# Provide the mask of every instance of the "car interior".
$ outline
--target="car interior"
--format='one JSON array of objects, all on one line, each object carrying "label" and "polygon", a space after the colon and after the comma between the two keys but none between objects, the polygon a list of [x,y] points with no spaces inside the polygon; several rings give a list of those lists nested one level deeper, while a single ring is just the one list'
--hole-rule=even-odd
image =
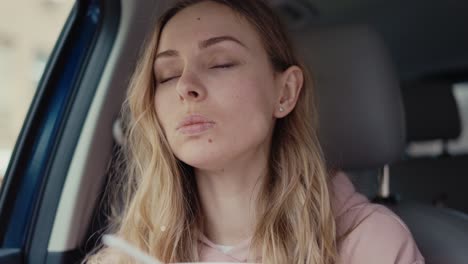
[{"label": "car interior", "polygon": [[[459,264],[468,262],[468,150],[451,151],[468,127],[464,122],[468,115],[453,88],[461,83],[460,90],[468,90],[468,60],[468,2],[452,0],[447,1],[319,0],[270,0],[273,6],[283,20],[299,53],[312,73],[319,107],[320,126],[319,130],[327,165],[347,171],[357,190],[373,201],[389,207],[406,223],[427,263],[434,264],[450,263]],[[108,47],[109,55],[105,58],[96,55],[89,60],[102,64],[102,74],[92,76],[93,64],[79,75],[85,80],[92,78],[97,84],[95,91],[76,95],[77,101],[69,111],[84,111],[82,127],[66,123],[64,131],[77,131],[77,141],[72,143],[62,138],[61,143],[71,145],[70,159],[58,182],[43,184],[43,193],[56,193],[54,202],[50,202],[48,195],[43,197],[35,219],[44,219],[44,228],[33,230],[41,239],[32,238],[29,246],[42,243],[45,251],[31,252],[23,258],[26,263],[79,263],[87,253],[99,243],[106,224],[104,209],[106,189],[113,159],[121,141],[119,117],[128,84],[148,33],[152,29],[157,18],[172,1],[159,0],[134,0],[130,1],[104,1],[103,20],[119,17],[111,22],[113,29],[94,40],[97,46]],[[432,143],[438,147],[440,151],[412,152],[414,147]],[[89,105],[79,103],[81,96],[90,98]],[[58,159],[51,166],[64,166]],[[81,88],[86,90],[86,82],[82,82]]]}]

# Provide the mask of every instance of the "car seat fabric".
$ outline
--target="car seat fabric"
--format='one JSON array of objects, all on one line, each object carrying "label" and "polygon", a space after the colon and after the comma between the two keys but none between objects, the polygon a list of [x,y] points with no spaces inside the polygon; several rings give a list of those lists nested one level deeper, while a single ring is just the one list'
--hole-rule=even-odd
[{"label": "car seat fabric", "polygon": [[349,26],[345,27],[337,27],[310,29],[308,34],[302,34],[298,48],[303,51],[303,55],[312,72],[319,104],[320,132],[320,138],[327,162],[329,166],[343,169],[366,168],[377,168],[389,162],[399,159],[404,147],[404,119],[402,101],[396,74],[387,52],[377,34],[366,26]]}]

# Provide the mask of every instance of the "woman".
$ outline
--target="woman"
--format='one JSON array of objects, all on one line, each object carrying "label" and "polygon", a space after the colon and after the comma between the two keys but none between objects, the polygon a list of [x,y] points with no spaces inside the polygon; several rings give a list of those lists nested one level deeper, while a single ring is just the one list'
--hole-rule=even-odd
[{"label": "woman", "polygon": [[[356,192],[344,173],[336,173],[329,179],[316,134],[316,116],[305,118],[316,114],[311,83],[304,66],[295,55],[278,19],[264,2],[257,0],[218,0],[208,1],[192,0],[178,2],[163,15],[140,61],[130,87],[126,104],[127,122],[125,152],[126,171],[122,175],[127,181],[123,210],[111,229],[115,234],[164,262],[214,261],[280,263],[424,263],[405,225],[385,208],[370,204]],[[105,247],[89,258],[89,263],[133,263],[130,258]]]}]

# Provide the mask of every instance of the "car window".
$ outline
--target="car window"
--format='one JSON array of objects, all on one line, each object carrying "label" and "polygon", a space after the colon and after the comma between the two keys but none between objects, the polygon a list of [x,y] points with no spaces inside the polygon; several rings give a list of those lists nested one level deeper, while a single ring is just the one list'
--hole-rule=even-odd
[{"label": "car window", "polygon": [[0,134],[0,182],[2,181],[9,163],[14,147],[30,105],[54,45],[73,6],[75,0],[57,0],[19,1],[0,0],[0,121],[1,125]]},{"label": "car window", "polygon": [[[59,204],[67,174],[96,93],[119,29],[120,13],[120,1],[106,0],[79,0],[72,4],[68,11],[64,11],[63,18],[56,31],[57,35],[52,38],[53,46],[51,50],[39,48],[30,52],[29,75],[24,72],[22,77],[37,85],[33,86],[26,113],[22,117],[22,126],[17,135],[11,153],[7,154],[8,164],[0,190],[0,263],[14,259],[19,262],[40,263],[39,259],[49,258],[42,263],[56,263],[52,259],[61,259],[67,256],[49,254],[48,243],[55,221],[55,213]],[[59,252],[76,259],[79,254],[78,249],[70,253],[70,248],[68,243]],[[25,33],[32,42],[44,34],[38,26],[33,32]],[[43,8],[59,8],[61,2],[41,1]],[[55,21],[54,15],[46,14],[44,19],[34,18],[35,23],[48,23],[50,17]]]}]

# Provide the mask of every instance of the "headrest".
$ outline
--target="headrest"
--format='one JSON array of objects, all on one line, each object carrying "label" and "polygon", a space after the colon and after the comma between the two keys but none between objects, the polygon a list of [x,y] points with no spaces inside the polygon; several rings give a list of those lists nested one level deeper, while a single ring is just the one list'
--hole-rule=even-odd
[{"label": "headrest", "polygon": [[348,26],[314,29],[306,29],[307,33],[302,32],[298,44],[306,63],[310,68],[315,82],[319,105],[320,131],[319,135],[328,165],[333,168],[350,169],[377,168],[397,160],[401,157],[405,144],[405,133],[402,101],[397,77],[386,49],[376,33],[366,26]]},{"label": "headrest", "polygon": [[421,81],[417,82],[407,83],[403,85],[403,99],[406,117],[406,125],[407,141],[412,142],[434,140],[444,140],[455,139],[459,137],[461,133],[461,121],[456,101],[453,92],[451,83],[432,81]]}]

